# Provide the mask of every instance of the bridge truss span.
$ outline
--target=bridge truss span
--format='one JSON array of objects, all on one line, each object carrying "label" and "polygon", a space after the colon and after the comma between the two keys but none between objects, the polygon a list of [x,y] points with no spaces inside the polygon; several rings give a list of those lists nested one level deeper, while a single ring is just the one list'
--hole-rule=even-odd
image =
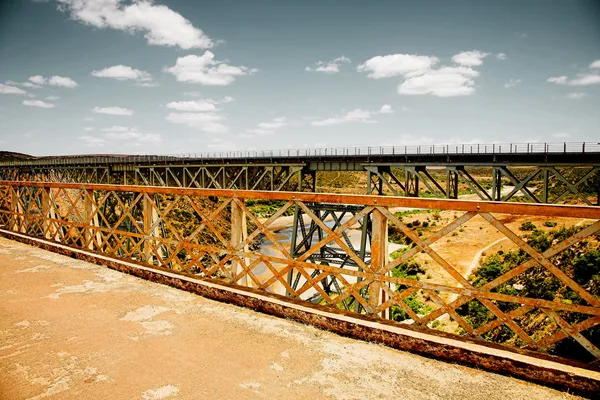
[{"label": "bridge truss span", "polygon": [[70,182],[92,184],[112,184],[194,188],[313,192],[336,190],[327,186],[327,174],[336,173],[354,174],[354,181],[365,181],[362,194],[457,199],[464,196],[485,201],[512,201],[553,204],[566,202],[600,205],[600,143],[542,143],[510,144],[369,147],[233,152],[171,156],[75,157],[62,159],[41,159],[0,163],[0,179],[18,181]]}]

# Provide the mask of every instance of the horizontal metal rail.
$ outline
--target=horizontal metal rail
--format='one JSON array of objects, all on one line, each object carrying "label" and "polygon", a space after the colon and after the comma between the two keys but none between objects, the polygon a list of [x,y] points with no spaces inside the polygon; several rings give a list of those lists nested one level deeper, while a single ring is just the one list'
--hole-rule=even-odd
[{"label": "horizontal metal rail", "polygon": [[[502,329],[514,340],[501,341],[502,345],[533,350],[543,353],[567,339],[579,344],[592,364],[600,359],[597,337],[589,334],[600,325],[600,299],[582,278],[556,258],[572,250],[583,251],[582,243],[597,243],[600,230],[600,208],[584,206],[555,206],[531,204],[308,193],[135,186],[0,181],[0,223],[4,229],[160,269],[164,269],[287,296],[295,301],[307,301],[389,322],[408,324],[438,335],[444,317],[456,325],[451,332],[478,340],[493,340],[495,330]],[[463,247],[461,231],[476,219],[482,230],[492,228],[523,257],[521,263],[479,286],[452,261],[441,245]],[[535,248],[529,238],[508,225],[519,215],[554,218],[577,218],[556,240],[543,249]],[[296,254],[270,230],[274,223],[294,211],[302,218],[317,226],[322,234],[300,253]],[[426,209],[433,213],[454,212],[426,231],[420,231],[393,212],[396,207]],[[369,260],[364,259],[347,242],[348,232],[365,218],[370,221]],[[331,229],[317,213],[325,205],[354,205],[351,218],[338,221]],[[521,294],[517,288],[527,286],[530,279],[539,282],[540,277],[554,282],[553,292],[542,296]],[[328,244],[336,246],[336,257],[342,255],[353,262],[339,265],[309,261]],[[403,234],[407,247],[396,259],[388,256],[388,228]],[[430,262],[420,265],[435,277],[410,278],[398,270],[422,261],[425,256]],[[476,303],[488,319],[477,325],[465,309]],[[271,200],[271,214],[264,216],[251,206],[258,200]],[[543,331],[531,332],[528,314],[544,320]],[[417,296],[427,299],[432,305],[418,310],[411,306]],[[267,241],[274,251],[262,252],[256,241]],[[448,277],[442,280],[433,279],[441,273]]]},{"label": "horizontal metal rail", "polygon": [[500,143],[478,144],[449,144],[427,145],[341,147],[293,149],[259,150],[215,152],[190,153],[169,155],[85,156],[45,157],[38,159],[0,162],[0,167],[13,166],[105,165],[122,164],[140,164],[182,162],[189,160],[196,160],[200,162],[215,160],[245,160],[284,159],[299,158],[306,159],[326,157],[336,157],[342,159],[346,157],[369,156],[404,156],[449,155],[498,155],[557,154],[589,154],[600,153],[600,142],[561,142],[559,143]]}]

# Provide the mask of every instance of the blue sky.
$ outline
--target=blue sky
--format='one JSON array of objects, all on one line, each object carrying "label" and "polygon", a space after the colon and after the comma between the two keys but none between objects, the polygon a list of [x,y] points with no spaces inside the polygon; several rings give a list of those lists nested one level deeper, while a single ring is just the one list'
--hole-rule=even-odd
[{"label": "blue sky", "polygon": [[89,153],[191,153],[228,150],[485,142],[522,142],[599,141],[600,135],[600,3],[593,1],[532,0],[512,1],[315,1],[136,1],[102,0],[17,1],[0,1],[0,149],[42,155]]}]

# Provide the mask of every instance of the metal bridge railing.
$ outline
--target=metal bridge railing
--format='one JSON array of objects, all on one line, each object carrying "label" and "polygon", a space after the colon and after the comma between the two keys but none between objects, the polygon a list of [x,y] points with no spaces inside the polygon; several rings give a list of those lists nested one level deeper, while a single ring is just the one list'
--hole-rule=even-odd
[{"label": "metal bridge railing", "polygon": [[[278,295],[308,305],[312,304],[389,323],[415,326],[432,334],[465,336],[480,343],[490,342],[511,347],[572,358],[592,368],[600,359],[600,285],[597,261],[600,236],[600,208],[530,204],[325,194],[170,188],[0,181],[0,223],[3,229],[159,269],[163,269]],[[291,235],[301,231],[305,239],[295,238],[293,251],[280,229],[276,235],[269,229],[280,217],[292,214],[303,222],[299,230],[293,225]],[[369,236],[362,236],[360,247],[352,244],[350,230],[369,226]],[[258,201],[274,201],[272,214],[262,215],[264,209],[251,207]],[[420,214],[398,214],[392,210],[397,207],[422,209]],[[338,263],[327,262],[326,246],[334,247]],[[325,222],[319,205],[328,207],[334,226]],[[353,211],[345,217],[341,214],[348,205]],[[395,242],[397,250],[391,253],[389,239]],[[485,245],[489,254],[478,258]],[[470,252],[476,259],[459,258]]]},{"label": "metal bridge railing", "polygon": [[600,153],[600,142],[562,142],[560,143],[508,143],[474,144],[411,145],[401,146],[312,148],[296,149],[260,150],[194,153],[167,155],[111,156],[80,156],[48,158],[43,159],[0,162],[0,167],[21,166],[42,166],[91,165],[104,165],[130,163],[158,163],[179,162],[189,160],[205,161],[210,160],[242,160],[300,158],[339,157],[358,157],[382,155],[388,156],[449,155],[542,154],[555,154],[566,153],[577,154]]}]

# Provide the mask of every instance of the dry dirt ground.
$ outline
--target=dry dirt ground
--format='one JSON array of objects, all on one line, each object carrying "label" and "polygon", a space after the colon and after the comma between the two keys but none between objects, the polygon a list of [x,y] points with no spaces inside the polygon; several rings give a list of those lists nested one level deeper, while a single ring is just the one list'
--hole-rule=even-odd
[{"label": "dry dirt ground", "polygon": [[186,292],[139,279],[99,266],[68,258],[0,238],[0,399],[187,399],[219,398],[294,399],[512,399],[553,399],[576,398],[567,394],[511,378],[461,366],[444,363],[372,344],[345,338],[310,327],[209,300]]}]

